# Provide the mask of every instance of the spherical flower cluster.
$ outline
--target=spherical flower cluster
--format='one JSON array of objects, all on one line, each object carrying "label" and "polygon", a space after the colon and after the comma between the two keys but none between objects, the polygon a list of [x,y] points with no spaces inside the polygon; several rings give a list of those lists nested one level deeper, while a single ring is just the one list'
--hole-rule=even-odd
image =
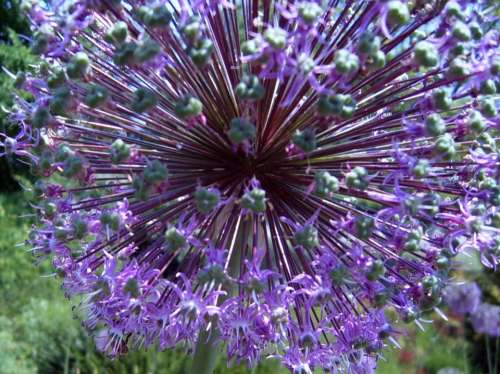
[{"label": "spherical flower cluster", "polygon": [[254,365],[266,357],[278,357],[293,373],[309,373],[318,368],[329,372],[372,373],[383,346],[398,333],[392,323],[417,321],[438,306],[458,252],[478,252],[484,265],[494,269],[500,261],[500,166],[498,99],[500,66],[499,33],[492,26],[494,11],[481,1],[354,1],[76,0],[54,2],[45,9],[38,1],[27,5],[34,30],[32,50],[44,57],[36,72],[16,77],[16,86],[21,92],[11,118],[19,130],[17,136],[0,135],[0,153],[24,161],[40,179],[34,190],[39,221],[27,240],[39,257],[50,256],[69,297],[79,295],[81,313],[101,349],[113,356],[144,346],[193,348],[197,342],[224,342],[229,359]]}]

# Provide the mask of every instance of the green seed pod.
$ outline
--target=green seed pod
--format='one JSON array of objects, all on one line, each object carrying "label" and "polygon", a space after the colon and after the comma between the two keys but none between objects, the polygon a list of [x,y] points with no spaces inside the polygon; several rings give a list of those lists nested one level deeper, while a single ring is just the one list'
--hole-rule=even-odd
[{"label": "green seed pod", "polygon": [[85,104],[92,108],[98,107],[104,104],[107,100],[109,95],[108,91],[105,87],[95,84],[88,86],[87,93],[84,100]]},{"label": "green seed pod", "polygon": [[55,89],[63,85],[67,82],[67,79],[66,74],[64,70],[60,68],[55,68],[53,72],[47,79],[47,84],[50,89]]},{"label": "green seed pod", "polygon": [[182,119],[188,119],[193,118],[197,116],[202,113],[203,107],[201,101],[195,97],[189,95],[185,95],[180,101],[176,103],[175,110],[176,114]]},{"label": "green seed pod", "polygon": [[152,185],[163,182],[167,179],[168,175],[168,169],[163,163],[158,160],[154,160],[148,164],[144,171],[144,180],[147,184]]},{"label": "green seed pod", "polygon": [[88,56],[85,52],[77,52],[70,60],[66,67],[66,72],[69,78],[74,79],[82,79],[87,75],[90,70],[90,60]]},{"label": "green seed pod", "polygon": [[146,62],[156,57],[160,53],[161,49],[157,43],[150,39],[145,39],[142,43],[138,45],[134,52],[134,60],[140,63]]},{"label": "green seed pod", "polygon": [[220,191],[214,188],[208,188],[199,186],[194,193],[194,197],[198,211],[201,213],[206,214],[210,213],[219,203],[220,199]]},{"label": "green seed pod", "polygon": [[435,108],[441,110],[446,111],[450,109],[451,109],[452,104],[452,100],[448,92],[442,89],[438,89],[433,92],[433,101]]},{"label": "green seed pod", "polygon": [[130,65],[135,63],[135,52],[137,48],[137,44],[133,42],[127,42],[118,46],[115,50],[113,56],[113,60],[115,64],[119,66]]},{"label": "green seed pod", "polygon": [[126,161],[130,158],[131,150],[130,146],[125,143],[122,139],[117,139],[112,143],[111,148],[111,160],[113,164],[118,164],[122,163]]},{"label": "green seed pod", "polygon": [[227,133],[229,138],[233,143],[238,144],[248,140],[252,140],[255,136],[255,125],[250,122],[247,119],[240,117],[234,118],[230,121],[230,127]]},{"label": "green seed pod", "polygon": [[135,112],[140,113],[146,112],[156,106],[157,102],[156,95],[151,90],[143,88],[139,88],[134,92],[134,96],[133,101],[131,105],[131,109]]},{"label": "green seed pod", "polygon": [[415,45],[414,52],[414,62],[419,66],[431,68],[437,65],[439,61],[439,54],[437,48],[433,44],[426,41],[420,41]]},{"label": "green seed pod", "polygon": [[455,144],[454,140],[450,134],[445,134],[441,136],[437,139],[437,140],[434,147],[438,154],[440,154],[445,160],[449,160],[451,159],[456,155],[456,151]]},{"label": "green seed pod", "polygon": [[48,125],[49,124],[51,120],[51,115],[48,107],[42,106],[37,106],[35,110],[32,115],[31,120],[32,126],[39,129],[44,127]]},{"label": "green seed pod", "polygon": [[468,125],[471,130],[476,133],[482,133],[486,128],[486,124],[484,119],[480,112],[474,110],[469,114],[468,121]]},{"label": "green seed pod", "polygon": [[359,68],[359,60],[358,56],[345,49],[341,49],[336,52],[334,58],[336,72],[347,75],[356,72]]},{"label": "green seed pod", "polygon": [[366,30],[360,37],[357,48],[358,52],[363,54],[372,56],[380,50],[381,44],[381,38]]},{"label": "green seed pod", "polygon": [[246,41],[241,44],[241,50],[243,55],[245,56],[252,55],[256,54],[261,51],[262,47],[260,40],[256,39],[251,39]]},{"label": "green seed pod", "polygon": [[410,13],[408,9],[408,6],[400,1],[390,1],[387,5],[388,9],[387,18],[390,24],[394,25],[401,26],[407,23],[410,19]]},{"label": "green seed pod", "polygon": [[155,7],[142,6],[137,9],[136,13],[138,18],[143,22],[145,26],[153,28],[163,27],[168,25],[173,17],[168,10],[165,5],[160,5]]},{"label": "green seed pod", "polygon": [[119,45],[125,42],[128,36],[128,27],[126,23],[122,21],[118,21],[120,22],[115,23],[111,29],[108,32],[105,37],[105,40],[115,45]]},{"label": "green seed pod", "polygon": [[419,159],[412,169],[412,172],[415,177],[419,178],[423,178],[427,176],[429,171],[430,165],[429,161],[426,159]]},{"label": "green seed pod", "polygon": [[171,227],[166,230],[165,235],[165,246],[166,250],[171,251],[176,251],[183,248],[187,243],[187,241],[183,234],[176,228],[175,227]]},{"label": "green seed pod", "polygon": [[307,128],[303,130],[296,130],[292,138],[292,143],[306,153],[314,151],[317,147],[317,142],[315,133],[315,129]]},{"label": "green seed pod", "polygon": [[382,277],[385,273],[386,270],[383,261],[379,259],[375,259],[372,263],[366,275],[367,279],[371,281],[375,281]]},{"label": "green seed pod", "polygon": [[482,81],[480,85],[480,90],[481,94],[486,95],[493,95],[497,93],[497,89],[495,81],[492,79],[488,79],[483,81]]},{"label": "green seed pod", "polygon": [[427,117],[426,122],[426,129],[428,133],[432,136],[438,136],[443,134],[446,130],[446,124],[440,115],[436,113],[432,113]]},{"label": "green seed pod", "polygon": [[311,250],[315,248],[319,245],[319,237],[317,229],[313,226],[309,224],[300,229],[295,232],[294,238],[297,244],[307,250]]},{"label": "green seed pod", "polygon": [[356,232],[357,237],[364,240],[369,238],[371,235],[375,226],[373,218],[365,216],[360,216],[356,218],[355,226]]},{"label": "green seed pod", "polygon": [[453,37],[457,39],[457,40],[464,41],[464,42],[469,41],[472,39],[472,35],[470,30],[468,26],[462,22],[458,22],[456,23],[455,23],[452,29],[452,33]]},{"label": "green seed pod", "polygon": [[320,5],[315,2],[309,1],[305,1],[300,3],[298,7],[298,12],[299,16],[305,23],[310,25],[315,23],[316,21],[324,12]]},{"label": "green seed pod", "polygon": [[211,56],[213,49],[213,44],[210,39],[206,38],[207,39],[200,40],[195,46],[188,49],[188,54],[195,65],[200,68],[207,64]]},{"label": "green seed pod", "polygon": [[241,205],[245,208],[251,210],[255,213],[260,213],[265,212],[266,208],[266,193],[264,190],[257,187],[254,188],[246,192],[241,199]]},{"label": "green seed pod", "polygon": [[345,175],[345,180],[347,187],[361,190],[365,190],[369,184],[368,178],[368,174],[367,170],[363,167],[357,166]]},{"label": "green seed pod", "polygon": [[495,100],[492,98],[485,98],[481,101],[480,106],[480,110],[483,115],[488,118],[496,117],[498,113],[496,106]]},{"label": "green seed pod", "polygon": [[263,98],[265,94],[265,90],[264,86],[260,82],[258,77],[254,75],[245,75],[235,88],[235,92],[237,96],[244,100],[259,100]]},{"label": "green seed pod", "polygon": [[278,27],[273,28],[272,27],[268,28],[267,28],[263,35],[265,41],[272,47],[276,49],[284,49],[286,45],[288,35],[286,31]]},{"label": "green seed pod", "polygon": [[339,181],[336,177],[331,175],[328,171],[318,171],[315,175],[315,188],[314,193],[321,198],[325,198],[338,191],[339,189]]}]

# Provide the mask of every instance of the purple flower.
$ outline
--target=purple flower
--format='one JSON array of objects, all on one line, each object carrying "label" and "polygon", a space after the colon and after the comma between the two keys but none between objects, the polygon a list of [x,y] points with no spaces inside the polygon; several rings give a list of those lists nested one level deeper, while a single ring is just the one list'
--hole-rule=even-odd
[{"label": "purple flower", "polygon": [[500,306],[483,303],[477,309],[471,316],[471,321],[475,331],[479,333],[486,334],[491,336],[500,337]]},{"label": "purple flower", "polygon": [[477,284],[473,282],[469,283],[466,283],[451,285],[445,288],[443,292],[444,299],[453,312],[460,315],[463,315],[475,312],[481,301],[481,291]]},{"label": "purple flower", "polygon": [[[398,333],[384,313],[388,309],[397,311],[397,320],[412,322],[439,306],[458,252],[479,251],[483,265],[495,269],[500,261],[498,233],[500,225],[499,118],[495,100],[500,64],[498,53],[499,32],[489,25],[494,19],[493,8],[463,1],[446,7],[439,0],[422,7],[406,1],[341,1],[327,7],[323,1],[108,0],[55,1],[48,12],[40,5],[32,6],[33,51],[43,57],[38,70],[18,82],[16,110],[10,116],[18,135],[0,134],[0,155],[26,162],[41,180],[33,189],[39,220],[27,240],[38,257],[50,256],[69,296],[78,297],[88,330],[95,336],[98,347],[114,357],[132,348],[155,345],[162,349],[178,346],[193,350],[195,344],[226,343],[228,358],[254,365],[267,356],[277,357],[294,373],[311,373],[318,369],[333,372],[373,373],[380,351]],[[444,296],[458,313],[473,312],[480,294],[474,285],[447,289]],[[31,93],[33,100],[25,101],[22,90]]]}]

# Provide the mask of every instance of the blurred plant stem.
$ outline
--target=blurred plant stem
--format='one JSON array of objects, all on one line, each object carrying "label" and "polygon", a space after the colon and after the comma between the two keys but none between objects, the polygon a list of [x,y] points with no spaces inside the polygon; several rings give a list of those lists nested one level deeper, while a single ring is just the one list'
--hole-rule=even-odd
[{"label": "blurred plant stem", "polygon": [[201,374],[212,374],[215,368],[218,350],[220,344],[217,340],[218,334],[214,326],[213,328],[208,331],[203,330],[200,334],[195,350],[192,367],[192,373]]}]

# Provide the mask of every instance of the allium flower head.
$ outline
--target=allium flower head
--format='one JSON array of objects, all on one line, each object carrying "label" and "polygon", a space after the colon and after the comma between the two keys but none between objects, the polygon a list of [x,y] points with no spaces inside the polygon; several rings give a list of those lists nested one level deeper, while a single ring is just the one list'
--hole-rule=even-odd
[{"label": "allium flower head", "polygon": [[500,337],[500,306],[483,303],[477,309],[471,316],[471,321],[475,331],[479,333],[486,334],[491,336]]},{"label": "allium flower head", "polygon": [[475,312],[481,302],[481,290],[475,282],[466,283],[451,285],[445,288],[443,292],[444,299],[453,312],[460,315],[463,315]]},{"label": "allium flower head", "polygon": [[498,95],[500,66],[499,32],[490,26],[495,19],[482,1],[350,1],[76,0],[55,2],[46,10],[36,3],[28,5],[34,31],[32,50],[44,57],[37,72],[20,81],[17,87],[32,94],[30,101],[19,98],[11,121],[20,128],[17,137],[1,135],[2,155],[16,155],[44,180],[35,185],[39,223],[28,238],[38,256],[51,256],[69,296],[83,295],[81,310],[101,349],[114,356],[140,346],[193,347],[198,337],[208,335],[226,343],[228,358],[254,365],[266,356],[278,357],[295,373],[310,373],[316,368],[360,373],[371,372],[385,343],[396,332],[383,312],[390,307],[402,321],[413,322],[438,305],[455,255],[461,251],[479,251],[483,264],[494,269],[499,264],[500,192]]}]

